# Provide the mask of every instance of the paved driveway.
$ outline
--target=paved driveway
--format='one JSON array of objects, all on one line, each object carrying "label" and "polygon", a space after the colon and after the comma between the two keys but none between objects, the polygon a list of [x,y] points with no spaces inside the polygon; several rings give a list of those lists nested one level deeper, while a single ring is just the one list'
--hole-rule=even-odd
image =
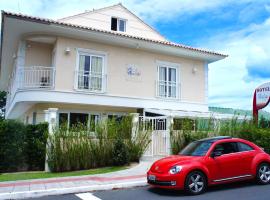
[{"label": "paved driveway", "polygon": [[119,190],[103,191],[91,193],[77,194],[57,196],[53,196],[38,198],[34,200],[51,200],[49,199],[58,200],[81,200],[79,199],[88,200],[100,200],[98,199],[107,200],[157,200],[166,199],[189,200],[270,200],[270,185],[263,186],[259,186],[253,183],[239,183],[235,184],[225,185],[209,188],[205,194],[197,196],[187,196],[182,192],[162,190],[148,187],[142,187],[129,189]]}]

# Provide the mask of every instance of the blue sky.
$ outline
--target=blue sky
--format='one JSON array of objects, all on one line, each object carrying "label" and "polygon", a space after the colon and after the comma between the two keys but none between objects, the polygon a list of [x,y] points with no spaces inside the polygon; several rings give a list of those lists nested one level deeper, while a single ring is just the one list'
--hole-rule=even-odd
[{"label": "blue sky", "polygon": [[[125,0],[121,2],[125,6],[155,28],[168,39],[174,42],[214,50],[228,54],[229,57],[221,61],[209,65],[209,105],[216,106],[249,109],[252,107],[252,102],[253,90],[259,85],[270,80],[270,0],[176,0]],[[35,0],[31,1],[27,0],[0,0],[0,9],[55,19],[93,9],[119,3],[119,1],[109,0]]]}]

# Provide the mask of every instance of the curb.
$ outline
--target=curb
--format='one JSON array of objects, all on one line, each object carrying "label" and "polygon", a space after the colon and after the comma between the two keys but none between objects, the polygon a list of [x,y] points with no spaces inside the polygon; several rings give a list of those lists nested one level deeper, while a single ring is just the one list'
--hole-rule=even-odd
[{"label": "curb", "polygon": [[129,188],[141,186],[146,186],[147,184],[146,179],[142,181],[126,182],[113,184],[95,185],[89,186],[85,186],[66,188],[60,188],[45,190],[26,191],[24,192],[4,193],[0,194],[0,200],[11,199],[22,199],[40,197],[44,196],[57,195],[76,193],[88,192],[102,190],[109,190],[116,189]]}]

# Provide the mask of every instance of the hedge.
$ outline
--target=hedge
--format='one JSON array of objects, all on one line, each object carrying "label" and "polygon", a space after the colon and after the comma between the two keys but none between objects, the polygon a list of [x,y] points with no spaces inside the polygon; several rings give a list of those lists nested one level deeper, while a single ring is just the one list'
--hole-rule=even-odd
[{"label": "hedge", "polygon": [[43,170],[44,168],[46,147],[47,134],[48,126],[47,124],[30,125],[26,125],[21,122],[13,120],[1,120],[0,123],[0,172],[10,172],[32,170]]},{"label": "hedge", "polygon": [[[178,131],[171,130],[171,143],[172,153],[175,154],[179,153],[186,145],[193,141],[208,137],[219,136],[230,136],[245,139],[250,141],[263,148],[265,152],[270,153],[270,121],[266,119],[261,118],[257,126],[252,120],[237,120],[237,116],[229,120],[221,121],[218,127],[213,127],[213,120],[215,119],[210,119],[206,120],[206,124],[208,124],[211,126],[205,126],[208,128],[197,128],[193,131],[188,129],[184,130]],[[189,125],[189,121],[185,121],[184,127]]]}]

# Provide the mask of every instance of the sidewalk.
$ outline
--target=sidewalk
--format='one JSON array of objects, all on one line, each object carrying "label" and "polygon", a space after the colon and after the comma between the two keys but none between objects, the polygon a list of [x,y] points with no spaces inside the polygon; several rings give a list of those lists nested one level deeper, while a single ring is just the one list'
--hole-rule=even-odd
[{"label": "sidewalk", "polygon": [[118,188],[125,188],[129,187],[142,186],[146,185],[146,173],[151,164],[151,162],[144,161],[139,164],[131,168],[125,170],[103,174],[81,176],[77,176],[58,178],[39,179],[18,181],[0,182],[0,200],[5,199],[17,199],[30,198],[51,195],[56,195],[72,193],[76,193],[93,191],[100,190],[108,190]]}]

